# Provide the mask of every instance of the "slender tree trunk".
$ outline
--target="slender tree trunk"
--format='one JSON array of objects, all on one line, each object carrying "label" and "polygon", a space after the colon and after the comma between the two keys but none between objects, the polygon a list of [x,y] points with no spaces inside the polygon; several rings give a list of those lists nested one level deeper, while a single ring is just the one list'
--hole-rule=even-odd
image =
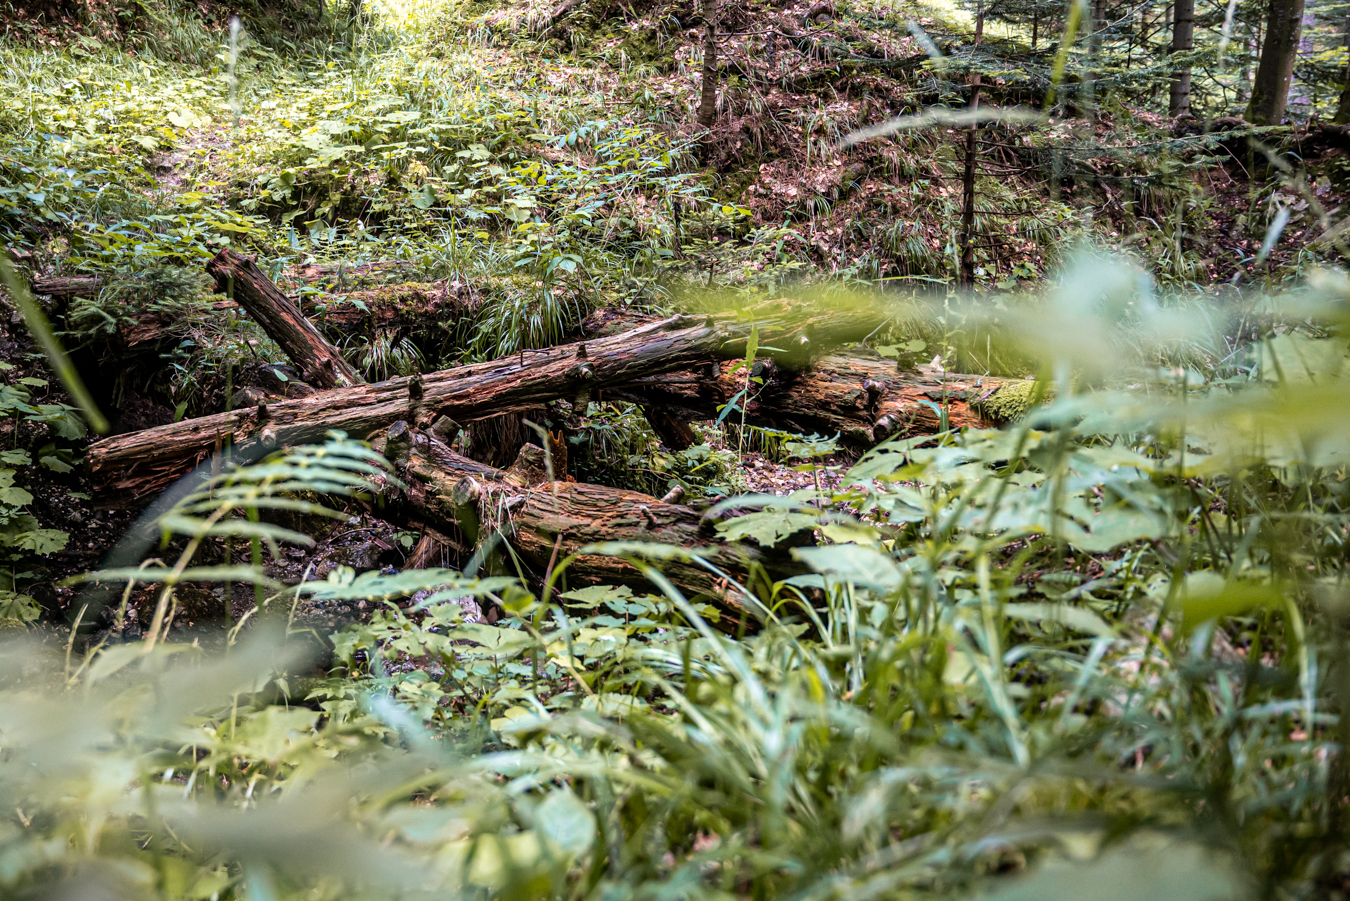
[{"label": "slender tree trunk", "polygon": [[1039,21],[1040,14],[1039,7],[1033,11],[1033,28],[1031,46],[1032,50],[1036,50],[1038,43]]},{"label": "slender tree trunk", "polygon": [[1301,32],[1304,0],[1270,0],[1265,37],[1255,78],[1248,113],[1249,120],[1256,125],[1278,125],[1283,120]]},{"label": "slender tree trunk", "polygon": [[719,0],[703,0],[705,24],[700,102],[696,119],[698,127],[705,132],[702,143],[705,153],[711,137],[711,130],[716,117],[716,106],[718,79],[717,60],[717,22],[719,11]]},{"label": "slender tree trunk", "polygon": [[1340,93],[1336,112],[1333,119],[1333,124],[1345,124],[1350,123],[1350,7],[1347,7],[1346,21],[1343,27],[1343,42],[1348,54],[1347,63],[1343,77],[1343,85]]},{"label": "slender tree trunk", "polygon": [[[962,286],[968,289],[973,287],[975,282],[974,233],[975,191],[975,179],[978,144],[978,123],[972,123],[967,135],[963,182],[963,200],[960,241],[961,252],[960,277]],[[969,107],[972,111],[978,110],[981,88],[981,75],[977,72],[971,76],[971,97]],[[976,18],[975,47],[979,47],[982,37],[984,15],[982,3]]]},{"label": "slender tree trunk", "polygon": [[1098,113],[1098,103],[1095,96],[1097,75],[1101,68],[1101,58],[1107,12],[1105,0],[1093,0],[1091,9],[1092,15],[1089,31],[1089,49],[1092,62],[1089,77],[1084,79],[1084,88],[1086,104],[1086,116],[1090,125],[1096,121]]},{"label": "slender tree trunk", "polygon": [[[1171,50],[1173,54],[1188,53],[1194,48],[1194,0],[1176,0]],[[1171,78],[1171,88],[1169,104],[1169,115],[1175,117],[1189,115],[1192,74],[1189,62],[1173,70]]]},{"label": "slender tree trunk", "polygon": [[1125,67],[1128,72],[1132,67],[1132,58],[1134,46],[1137,37],[1142,38],[1145,21],[1144,16],[1144,9],[1142,6],[1138,13],[1139,23],[1138,28],[1134,23],[1134,15],[1131,15],[1127,45],[1127,55]]}]

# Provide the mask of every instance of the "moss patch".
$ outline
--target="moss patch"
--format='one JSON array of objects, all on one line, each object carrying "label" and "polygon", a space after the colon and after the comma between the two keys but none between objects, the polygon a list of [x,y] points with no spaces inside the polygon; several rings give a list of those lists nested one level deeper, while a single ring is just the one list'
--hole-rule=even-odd
[{"label": "moss patch", "polygon": [[[988,397],[972,403],[972,408],[981,415],[998,423],[1008,423],[1021,418],[1030,410],[1038,388],[1038,382],[1031,380],[1021,380],[1006,383]],[[1042,405],[1052,399],[1054,390],[1047,388],[1041,399]]]}]

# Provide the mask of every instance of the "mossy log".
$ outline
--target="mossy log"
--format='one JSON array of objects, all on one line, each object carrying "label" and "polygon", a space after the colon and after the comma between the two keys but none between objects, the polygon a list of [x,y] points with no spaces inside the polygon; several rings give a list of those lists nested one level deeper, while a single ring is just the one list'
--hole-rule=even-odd
[{"label": "mossy log", "polygon": [[104,280],[99,276],[93,275],[79,276],[51,277],[37,276],[32,279],[32,290],[34,294],[50,296],[55,300],[64,301],[76,297],[95,297],[101,289]]},{"label": "mossy log", "polygon": [[363,380],[291,300],[282,293],[252,260],[227,247],[221,249],[205,268],[216,280],[218,289],[243,307],[249,314],[285,352],[301,372],[305,382],[319,388],[348,387],[362,384]]},{"label": "mossy log", "polygon": [[[711,501],[702,507],[664,502],[650,495],[593,484],[549,480],[543,448],[528,443],[512,466],[504,471],[464,458],[429,436],[398,421],[376,445],[389,457],[404,488],[388,497],[380,515],[463,537],[468,548],[499,536],[533,576],[542,580],[555,567],[588,545],[603,542],[653,542],[696,551],[707,565],[682,560],[661,562],[659,570],[690,599],[700,599],[716,605],[724,614],[717,625],[729,631],[756,626],[762,620],[737,584],[749,587],[754,580],[781,578],[804,571],[783,545],[769,551],[747,542],[735,543],[718,541]],[[565,585],[626,584],[656,592],[641,572],[620,557],[582,553],[567,565]],[[504,572],[516,574],[508,553],[498,557]]]},{"label": "mossy log", "polygon": [[422,426],[443,415],[462,423],[531,408],[552,399],[569,398],[584,402],[600,389],[611,389],[638,379],[743,356],[753,323],[758,323],[761,345],[784,348],[783,357],[791,361],[864,336],[879,325],[881,314],[868,308],[803,310],[785,300],[759,305],[750,315],[676,316],[612,337],[538,350],[422,376],[398,378],[375,384],[325,390],[307,397],[186,420],[135,433],[110,437],[90,444],[87,459],[92,481],[103,503],[123,502],[158,491],[227,444],[242,449],[302,443],[336,429],[363,438],[401,419]]},{"label": "mossy log", "polygon": [[419,283],[397,284],[305,300],[303,307],[307,315],[321,327],[349,334],[358,329],[404,329],[415,332],[427,331],[430,322],[457,321],[475,312],[475,304],[447,283]]},{"label": "mossy log", "polygon": [[[809,368],[795,370],[780,366],[770,359],[759,360],[752,369],[748,403],[744,403],[746,424],[799,433],[839,434],[845,445],[868,448],[892,437],[932,434],[946,428],[989,427],[1015,417],[1002,415],[1001,395],[1018,393],[1027,382],[946,372],[930,366],[905,368],[870,351],[860,350],[818,358]],[[664,422],[715,419],[720,409],[746,387],[746,370],[724,362],[715,373],[680,372],[640,379],[606,393],[607,398],[637,403]],[[666,443],[679,450],[686,446],[670,428],[651,423]],[[740,422],[739,412],[730,420]]]},{"label": "mossy log", "polygon": [[[461,320],[474,314],[476,307],[473,298],[445,283],[409,282],[337,294],[311,295],[292,301],[315,326],[331,335],[345,335],[391,329],[402,329],[416,337],[455,328]],[[38,277],[33,280],[33,292],[63,302],[78,297],[96,297],[105,284],[103,276],[91,275],[68,277]],[[171,337],[165,316],[155,313],[143,313],[117,329],[121,352]],[[240,308],[231,300],[221,300],[211,306],[216,313]]]}]

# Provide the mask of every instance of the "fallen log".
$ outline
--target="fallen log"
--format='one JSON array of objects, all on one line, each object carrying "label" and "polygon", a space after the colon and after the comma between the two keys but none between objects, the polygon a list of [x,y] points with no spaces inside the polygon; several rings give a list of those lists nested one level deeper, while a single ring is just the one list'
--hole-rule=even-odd
[{"label": "fallen log", "polygon": [[[1015,417],[1007,413],[1014,395],[1025,398],[1027,381],[949,373],[933,367],[903,368],[873,352],[861,350],[825,356],[803,370],[791,370],[766,359],[757,361],[749,375],[763,383],[749,385],[749,403],[744,403],[746,424],[803,434],[839,434],[846,445],[865,449],[894,436],[930,435],[945,428],[988,427]],[[664,422],[651,424],[666,443],[678,450],[688,446],[667,423],[713,419],[746,385],[746,372],[730,363],[722,363],[715,379],[696,372],[676,372],[635,380],[605,393],[607,399],[637,403]],[[740,422],[740,414],[735,412],[728,421]]]},{"label": "fallen log", "polygon": [[[404,330],[416,340],[429,342],[462,329],[465,320],[471,320],[476,308],[471,300],[452,291],[449,285],[432,283],[404,283],[336,295],[305,296],[298,303],[303,314],[322,331],[347,335],[393,329]],[[134,319],[119,326],[118,335],[122,348],[128,349],[174,337],[168,320],[163,314],[148,312],[135,315]],[[52,295],[62,299],[97,295],[102,285],[98,276],[71,280],[81,282],[69,293]],[[220,300],[210,306],[216,312],[241,309],[233,300]]]},{"label": "fallen log", "polygon": [[[513,466],[504,471],[464,458],[429,436],[398,421],[376,445],[389,458],[404,486],[397,498],[387,498],[381,515],[428,527],[440,533],[464,536],[466,548],[499,538],[509,544],[513,555],[501,555],[501,560],[520,560],[535,578],[545,578],[550,570],[588,545],[603,542],[653,542],[696,551],[708,566],[684,560],[664,561],[659,568],[688,598],[710,601],[725,613],[717,626],[731,632],[763,621],[753,600],[735,586],[802,573],[784,543],[767,550],[748,542],[731,543],[718,540],[710,501],[703,509],[617,488],[548,479],[543,448],[525,444]],[[566,585],[625,584],[656,590],[639,571],[620,557],[581,553],[565,569]],[[517,574],[514,566],[506,565],[503,572]]]},{"label": "fallen log", "polygon": [[65,301],[75,297],[95,297],[101,289],[104,280],[99,276],[87,275],[85,276],[53,277],[35,276],[32,280],[33,294],[50,296],[55,300]]},{"label": "fallen log", "polygon": [[225,246],[207,265],[206,270],[217,280],[217,288],[243,307],[300,369],[304,381],[318,388],[348,387],[362,384],[363,380],[291,301],[279,290],[252,260]]},{"label": "fallen log", "polygon": [[401,419],[423,427],[442,415],[463,423],[523,410],[557,398],[588,399],[593,391],[613,388],[638,379],[743,356],[752,327],[757,320],[761,345],[783,348],[782,358],[793,362],[846,341],[857,341],[879,325],[881,314],[864,306],[797,312],[784,300],[756,307],[756,321],[743,314],[671,317],[613,337],[548,348],[431,374],[318,392],[311,396],[192,419],[91,443],[86,457],[93,483],[102,503],[111,504],[142,497],[161,489],[221,447],[274,446],[301,443],[337,429],[362,438]]},{"label": "fallen log", "polygon": [[471,298],[455,291],[450,283],[403,283],[382,287],[305,299],[301,308],[319,326],[349,334],[357,328],[385,329],[398,328],[416,332],[429,331],[433,323],[456,323],[463,318],[472,316],[477,309]]}]

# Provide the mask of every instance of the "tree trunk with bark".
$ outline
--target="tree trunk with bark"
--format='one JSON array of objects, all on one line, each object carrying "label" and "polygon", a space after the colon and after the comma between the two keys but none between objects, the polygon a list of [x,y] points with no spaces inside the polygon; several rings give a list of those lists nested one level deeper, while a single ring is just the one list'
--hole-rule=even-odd
[{"label": "tree trunk with bark", "polygon": [[[963,200],[960,237],[961,254],[960,263],[960,280],[963,287],[970,289],[974,287],[975,277],[974,217],[975,211],[975,184],[979,129],[977,123],[972,123],[967,134],[963,178]],[[970,111],[978,111],[982,81],[980,73],[976,72],[971,77],[971,92],[969,106]],[[974,45],[978,48],[982,38],[984,15],[982,3],[977,14]]]},{"label": "tree trunk with bark", "polygon": [[381,515],[432,529],[455,540],[462,554],[499,539],[508,544],[513,554],[498,554],[495,568],[506,574],[517,575],[516,560],[524,564],[528,575],[541,579],[574,554],[565,571],[566,585],[626,584],[657,591],[640,571],[618,556],[578,553],[586,546],[604,542],[662,543],[696,553],[707,565],[687,560],[662,561],[658,569],[689,598],[712,602],[726,614],[716,625],[729,632],[761,622],[755,603],[733,584],[749,586],[756,580],[778,579],[804,571],[784,545],[765,550],[749,542],[729,543],[718,540],[710,501],[701,508],[660,500],[650,495],[598,485],[549,480],[543,448],[526,444],[513,466],[503,471],[462,457],[429,436],[398,421],[376,445],[391,461],[404,488],[387,496]]},{"label": "tree trunk with bark", "polygon": [[87,457],[93,483],[104,500],[143,497],[164,487],[223,446],[258,449],[313,440],[334,429],[362,438],[401,419],[426,426],[442,415],[463,423],[530,408],[558,398],[588,399],[593,391],[614,387],[641,378],[743,356],[753,323],[758,322],[761,345],[785,348],[783,359],[797,364],[842,342],[860,340],[884,321],[881,314],[864,306],[801,312],[785,301],[768,303],[742,315],[678,316],[616,336],[550,348],[427,375],[319,392],[311,396],[192,419],[91,443]]},{"label": "tree trunk with bark", "polygon": [[[793,371],[761,359],[750,373],[764,382],[750,388],[749,401],[744,404],[746,424],[804,434],[840,435],[843,444],[863,450],[892,437],[933,434],[946,428],[989,428],[1022,412],[1016,399],[1025,397],[1027,382],[944,372],[930,367],[898,368],[896,362],[864,350],[826,356],[805,370]],[[607,392],[605,397],[639,404],[667,420],[681,422],[710,420],[747,385],[744,369],[732,373],[732,363],[723,363],[715,379],[695,372],[679,372],[635,381]],[[683,449],[692,443],[653,422],[654,431],[673,449]],[[739,412],[727,418],[739,423]]]},{"label": "tree trunk with bark", "polygon": [[[1194,45],[1194,0],[1176,0],[1171,50],[1174,55],[1191,52]],[[1190,100],[1192,73],[1189,63],[1176,67],[1172,72],[1169,102],[1169,115],[1173,117],[1190,115]]]},{"label": "tree trunk with bark", "polygon": [[705,152],[711,140],[711,130],[716,118],[716,100],[718,80],[717,55],[717,29],[719,10],[719,0],[703,0],[704,34],[700,101],[696,117],[697,126],[706,133],[701,140],[701,146]]},{"label": "tree trunk with bark", "polygon": [[96,275],[86,275],[84,276],[52,277],[37,276],[32,279],[32,290],[35,295],[47,295],[56,300],[64,301],[76,297],[85,297],[96,296],[103,284],[103,279]]},{"label": "tree trunk with bark", "polygon": [[1337,107],[1332,122],[1339,125],[1350,124],[1350,7],[1347,7],[1346,19],[1343,25],[1342,40],[1347,53],[1347,63],[1343,73],[1343,84],[1338,99]]},{"label": "tree trunk with bark", "polygon": [[280,291],[253,261],[228,248],[224,248],[206,265],[207,272],[216,278],[218,289],[237,302],[277,343],[301,371],[304,381],[318,388],[350,387],[363,384],[363,380],[291,301]]},{"label": "tree trunk with bark", "polygon": [[1304,4],[1303,0],[1269,0],[1267,26],[1248,111],[1248,119],[1255,125],[1280,125],[1284,116],[1300,37]]},{"label": "tree trunk with bark", "polygon": [[[447,283],[417,283],[397,284],[330,295],[307,296],[298,301],[292,300],[306,317],[322,330],[336,331],[344,334],[369,333],[382,329],[402,329],[416,340],[435,337],[437,332],[457,328],[462,321],[471,320],[477,309],[472,297],[466,297]],[[101,276],[34,278],[33,291],[64,302],[77,297],[95,297],[105,283]],[[132,347],[172,336],[171,325],[162,314],[142,313],[133,322],[119,327],[118,336],[125,347]],[[240,308],[234,301],[222,300],[211,306],[217,312]]]}]

